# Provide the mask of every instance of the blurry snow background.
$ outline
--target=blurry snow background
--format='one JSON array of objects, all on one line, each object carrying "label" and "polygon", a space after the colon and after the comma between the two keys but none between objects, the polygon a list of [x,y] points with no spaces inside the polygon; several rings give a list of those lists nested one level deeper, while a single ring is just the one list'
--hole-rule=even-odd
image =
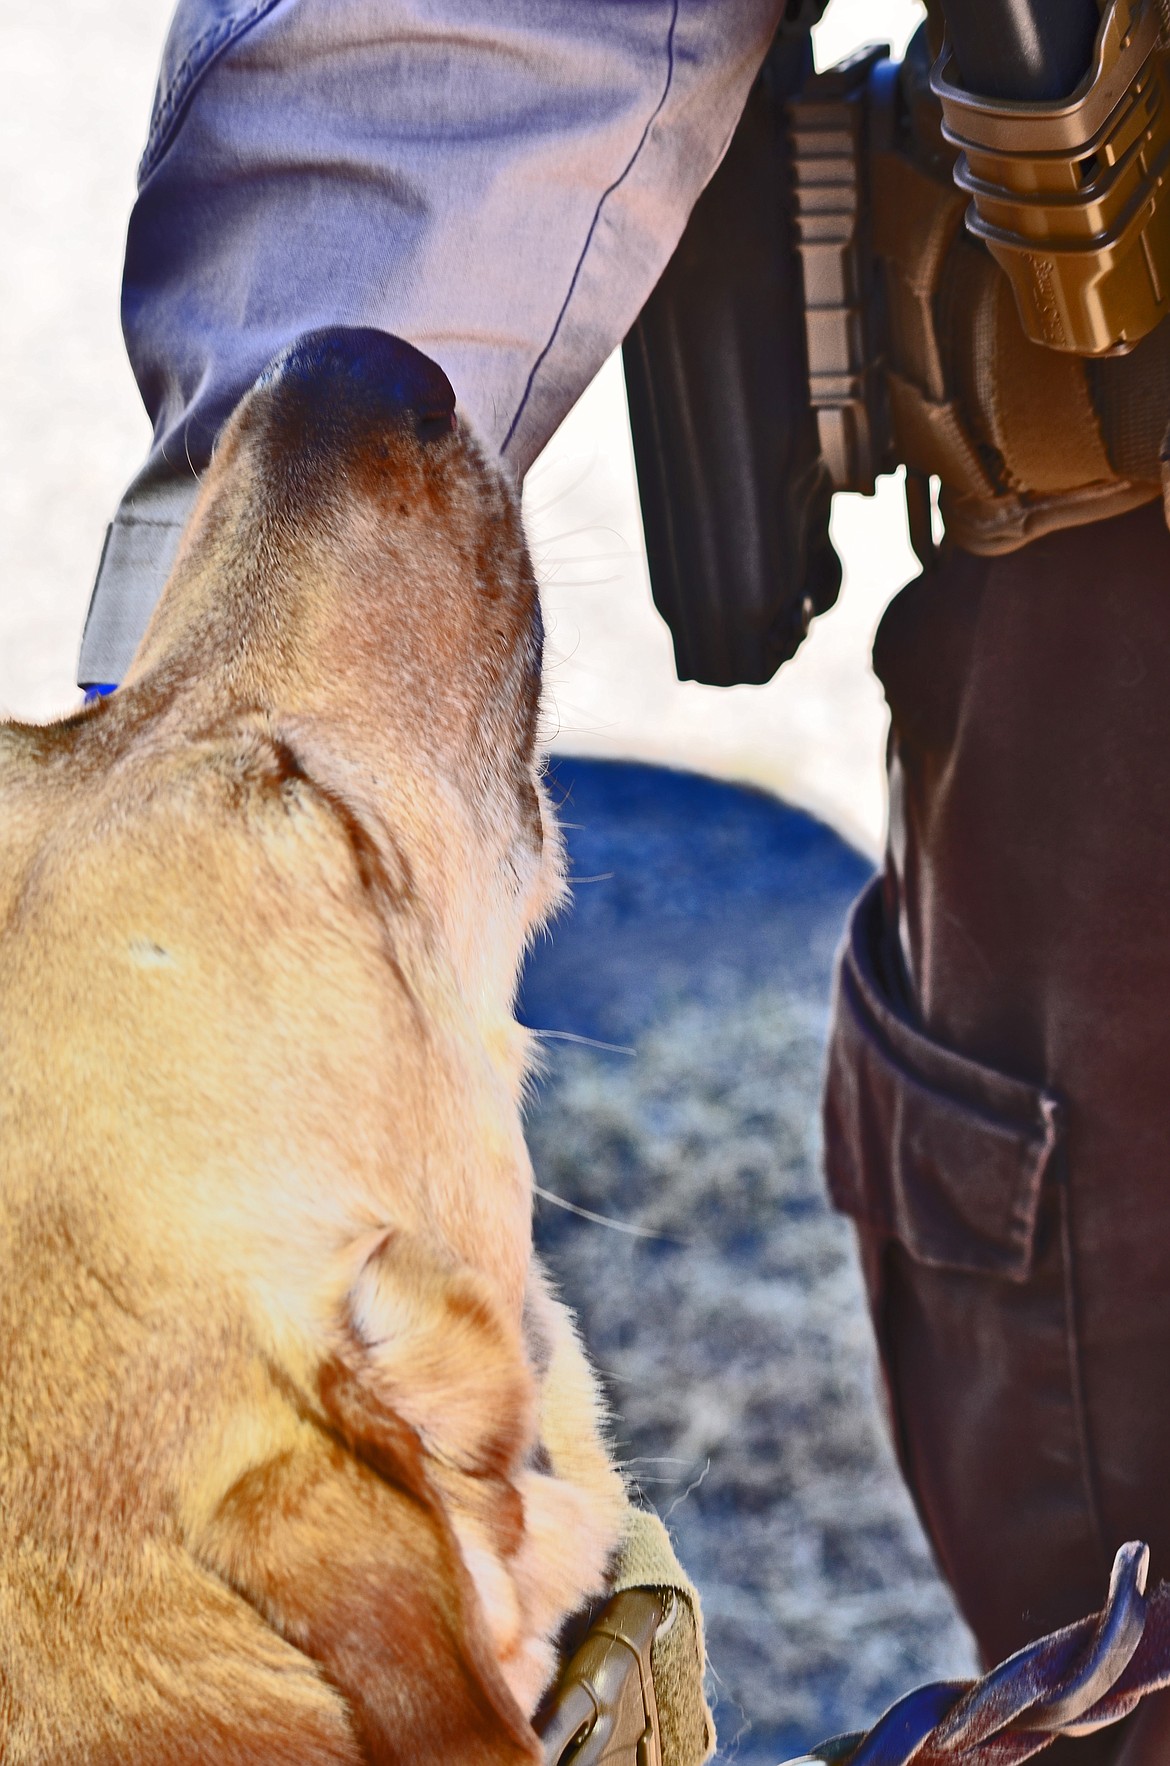
[{"label": "blurry snow background", "polygon": [[[838,498],[833,528],[846,573],[841,599],[770,686],[722,691],[674,681],[669,639],[649,599],[620,369],[612,360],[529,475],[526,502],[550,631],[550,722],[559,754],[649,761],[763,787],[827,823],[825,831],[761,798],[685,781],[635,802],[650,775],[562,761],[564,790],[587,806],[584,829],[570,831],[580,884],[578,913],[549,948],[562,968],[534,966],[532,996],[543,1012],[556,977],[584,995],[594,938],[616,948],[660,922],[662,895],[675,887],[677,962],[658,965],[653,1002],[607,995],[593,1016],[631,1039],[637,1059],[555,1040],[531,1138],[544,1186],[657,1236],[641,1240],[540,1206],[539,1232],[583,1314],[616,1402],[619,1439],[645,1492],[670,1519],[706,1592],[725,1757],[755,1765],[876,1713],[874,1704],[926,1674],[965,1670],[970,1654],[891,1464],[874,1403],[868,1336],[847,1229],[825,1209],[818,1172],[817,1094],[831,949],[846,901],[867,868],[828,829],[873,860],[882,842],[884,708],[867,663],[874,628],[889,597],[913,571],[897,483],[885,481],[876,499]],[[58,0],[52,8],[0,1],[0,504],[0,714],[44,718],[73,707],[76,648],[106,521],[149,435],[121,346],[117,307],[122,243],[169,5],[163,0]],[[707,960],[730,921],[709,891],[734,893],[763,854],[773,856],[772,962],[744,963],[751,930],[724,964]],[[920,13],[911,0],[834,0],[816,39],[820,66],[879,36],[902,48]],[[668,830],[644,836],[651,798],[691,814],[704,789],[723,830],[704,898],[653,866],[689,863]],[[584,1003],[567,1002],[565,1026],[592,1024]]]}]

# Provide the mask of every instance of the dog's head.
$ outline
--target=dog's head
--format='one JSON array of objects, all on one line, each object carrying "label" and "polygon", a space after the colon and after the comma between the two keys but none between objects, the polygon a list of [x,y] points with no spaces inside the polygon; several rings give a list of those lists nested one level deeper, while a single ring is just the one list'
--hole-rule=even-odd
[{"label": "dog's head", "polygon": [[[201,1710],[231,1759],[532,1762],[539,1751],[517,1693],[533,1693],[560,1616],[597,1585],[616,1530],[612,1472],[596,1447],[596,1500],[567,1487],[568,1508],[520,1491],[556,1485],[536,1450],[542,1372],[522,1327],[530,1270],[530,1178],[517,1103],[524,1048],[509,1009],[522,943],[560,891],[559,847],[535,752],[542,632],[512,486],[460,424],[446,377],[408,344],[365,330],[308,336],[263,375],[226,426],[160,605],[122,689],[102,705],[45,730],[0,729],[0,1001],[6,1056],[0,1095],[0,1655],[19,1692],[0,1704],[0,1754],[18,1761],[64,1756],[41,1736],[92,1736],[86,1759],[202,1759]],[[600,1516],[562,1574],[564,1513]],[[54,1604],[40,1562],[66,1564],[80,1591]],[[95,1701],[111,1711],[108,1750],[92,1741]],[[28,1746],[5,1738],[14,1699]],[[565,1414],[588,1413],[588,1378]]]},{"label": "dog's head", "polygon": [[166,591],[128,676],[129,687],[153,683],[244,707],[278,707],[283,731],[306,764],[391,826],[429,901],[446,905],[448,938],[455,946],[469,915],[459,847],[495,855],[490,876],[477,867],[470,916],[481,924],[486,904],[512,951],[560,899],[560,845],[543,797],[536,754],[543,635],[538,596],[512,486],[500,465],[487,457],[456,412],[454,393],[442,370],[408,343],[374,330],[334,328],[309,334],[276,359],[237,409],[221,437]]}]

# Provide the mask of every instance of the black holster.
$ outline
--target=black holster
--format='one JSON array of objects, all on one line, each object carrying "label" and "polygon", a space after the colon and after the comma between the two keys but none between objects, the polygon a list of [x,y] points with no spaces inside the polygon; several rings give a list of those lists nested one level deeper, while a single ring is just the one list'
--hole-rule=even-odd
[{"label": "black holster", "polygon": [[[808,26],[821,0],[805,0],[773,44],[722,165],[695,207],[675,254],[623,347],[653,599],[672,630],[679,676],[721,685],[765,682],[797,648],[813,617],[835,601],[841,573],[827,534],[832,491],[873,492],[876,476],[905,465],[911,542],[927,570],[934,565],[929,483],[936,479],[948,544],[986,556],[1019,548],[1045,532],[1108,518],[1170,492],[1170,20],[1152,0],[1105,0],[1090,67],[1069,103],[980,97],[957,85],[955,45],[943,42],[939,10],[896,65],[881,45],[813,76]],[[1030,80],[1063,80],[1052,45],[1083,59],[1084,42],[1065,41],[1078,8],[1097,18],[1097,0],[996,0],[1003,29],[1042,14],[1053,37]],[[978,0],[944,0],[965,57],[990,54]]]},{"label": "black holster", "polygon": [[678,676],[718,685],[766,682],[797,649],[813,616],[834,603],[840,584],[840,566],[828,538],[831,486],[809,401],[801,274],[796,247],[786,101],[812,68],[807,28],[780,35],[754,87],[727,154],[693,211],[679,246],[629,335],[623,351],[639,489],[654,601],[672,631]]}]

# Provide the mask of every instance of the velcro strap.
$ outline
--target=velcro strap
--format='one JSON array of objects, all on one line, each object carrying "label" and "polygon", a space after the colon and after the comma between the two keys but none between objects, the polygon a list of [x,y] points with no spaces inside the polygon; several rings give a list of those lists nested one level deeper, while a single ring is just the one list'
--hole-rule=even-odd
[{"label": "velcro strap", "polygon": [[892,422],[900,460],[913,469],[939,477],[944,485],[963,497],[979,500],[993,500],[998,492],[984,465],[956,400],[933,401],[913,382],[891,369],[887,376]]},{"label": "velcro strap", "polygon": [[1087,385],[1084,360],[1040,346],[1025,335],[1008,278],[990,258],[983,255],[979,266],[983,315],[975,336],[982,347],[973,362],[975,384],[986,384],[978,413],[989,443],[1001,454],[1009,489],[1047,496],[1110,480],[1117,476],[1105,448]]},{"label": "velcro strap", "polygon": [[703,1692],[705,1656],[699,1595],[679,1564],[665,1526],[656,1515],[631,1507],[628,1511],[627,1529],[613,1582],[614,1593],[635,1588],[652,1588],[670,1591],[675,1597],[673,1611],[654,1639],[651,1662],[661,1732],[664,1766],[701,1766],[715,1751],[715,1726]]}]

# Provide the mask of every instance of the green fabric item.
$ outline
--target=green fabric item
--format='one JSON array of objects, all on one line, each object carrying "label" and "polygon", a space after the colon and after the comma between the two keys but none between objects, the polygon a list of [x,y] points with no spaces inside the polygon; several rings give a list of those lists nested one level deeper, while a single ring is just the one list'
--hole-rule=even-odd
[{"label": "green fabric item", "polygon": [[713,1719],[704,1694],[705,1653],[699,1595],[678,1562],[667,1529],[656,1515],[632,1507],[612,1586],[615,1593],[634,1588],[653,1588],[674,1593],[673,1605],[651,1648],[651,1664],[662,1739],[664,1766],[700,1766],[714,1754],[716,1736]]}]

